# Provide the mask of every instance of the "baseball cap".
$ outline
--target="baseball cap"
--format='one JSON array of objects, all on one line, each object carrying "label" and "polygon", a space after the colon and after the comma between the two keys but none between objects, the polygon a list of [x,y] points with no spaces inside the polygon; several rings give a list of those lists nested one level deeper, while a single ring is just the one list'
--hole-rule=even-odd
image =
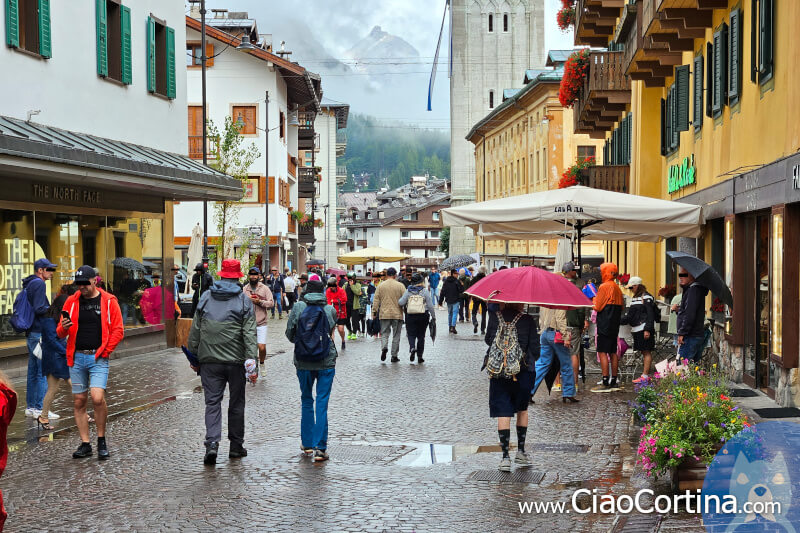
[{"label": "baseball cap", "polygon": [[643,282],[642,277],[632,276],[629,280],[626,286],[626,288],[630,288],[634,286],[635,285],[641,285]]},{"label": "baseball cap", "polygon": [[248,275],[255,274],[257,275],[260,274],[260,270],[258,267],[254,266],[250,268],[248,272]]},{"label": "baseball cap", "polygon": [[88,265],[83,265],[76,271],[74,279],[75,284],[82,285],[90,284],[91,280],[96,277],[96,272],[94,268]]},{"label": "baseball cap", "polygon": [[563,264],[562,268],[562,272],[566,273],[567,272],[574,271],[575,269],[575,265],[572,261],[568,261]]},{"label": "baseball cap", "polygon": [[51,262],[46,258],[42,258],[35,261],[34,266],[34,271],[42,268],[46,269],[51,268],[57,268],[57,265]]}]

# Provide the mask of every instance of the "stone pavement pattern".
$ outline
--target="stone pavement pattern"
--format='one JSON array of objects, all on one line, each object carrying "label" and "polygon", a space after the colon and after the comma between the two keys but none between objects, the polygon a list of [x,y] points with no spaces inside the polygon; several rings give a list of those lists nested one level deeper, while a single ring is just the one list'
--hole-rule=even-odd
[{"label": "stone pavement pattern", "polygon": [[[56,435],[39,434],[20,410],[12,432],[12,451],[5,475],[0,479],[9,515],[7,531],[232,531],[246,528],[281,531],[606,531],[613,527],[615,516],[590,517],[576,514],[520,515],[517,501],[568,501],[576,487],[596,488],[602,493],[633,494],[630,463],[632,454],[627,401],[631,395],[581,393],[581,403],[566,406],[555,396],[548,400],[544,386],[530,410],[531,420],[527,444],[535,463],[528,471],[545,474],[540,482],[482,481],[485,475],[496,476],[499,453],[460,453],[478,446],[497,447],[496,425],[488,416],[487,375],[478,372],[486,346],[465,324],[456,338],[442,333],[433,346],[428,345],[424,365],[409,364],[405,337],[402,342],[401,363],[380,363],[378,340],[353,340],[339,357],[329,411],[329,463],[314,464],[299,455],[299,391],[288,342],[283,335],[286,320],[270,322],[270,352],[278,352],[266,364],[270,376],[247,388],[246,435],[247,459],[228,461],[225,441],[216,468],[203,467],[203,395],[182,354],[174,350],[112,361],[109,399],[114,416],[109,426],[110,461],[74,460],[70,457],[79,440],[69,417],[58,421]],[[455,445],[455,458],[450,462],[407,467],[409,460],[430,450],[430,444]],[[68,415],[69,396],[64,394],[56,408]],[[439,311],[438,323],[445,323],[444,313]]]}]

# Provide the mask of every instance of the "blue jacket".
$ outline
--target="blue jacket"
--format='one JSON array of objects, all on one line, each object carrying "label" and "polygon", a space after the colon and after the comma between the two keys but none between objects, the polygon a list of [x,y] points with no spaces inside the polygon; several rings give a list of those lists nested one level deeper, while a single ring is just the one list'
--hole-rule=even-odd
[{"label": "blue jacket", "polygon": [[439,287],[438,286],[439,282],[441,278],[441,276],[439,272],[431,272],[428,276],[429,285],[433,288]]},{"label": "blue jacket", "polygon": [[35,315],[34,320],[29,332],[42,333],[42,322],[49,310],[50,306],[49,300],[47,296],[47,292],[46,283],[40,278],[35,275],[30,275],[23,280],[23,289],[27,289],[27,295]]}]

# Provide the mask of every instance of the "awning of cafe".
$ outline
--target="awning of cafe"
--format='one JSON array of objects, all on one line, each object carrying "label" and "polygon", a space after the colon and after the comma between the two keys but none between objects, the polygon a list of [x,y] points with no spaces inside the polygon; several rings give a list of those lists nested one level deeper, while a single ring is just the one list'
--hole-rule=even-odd
[{"label": "awning of cafe", "polygon": [[139,145],[61,129],[0,115],[0,176],[74,184],[124,191],[139,190],[143,195],[156,196],[177,200],[239,200],[243,191],[241,182],[188,157]]}]

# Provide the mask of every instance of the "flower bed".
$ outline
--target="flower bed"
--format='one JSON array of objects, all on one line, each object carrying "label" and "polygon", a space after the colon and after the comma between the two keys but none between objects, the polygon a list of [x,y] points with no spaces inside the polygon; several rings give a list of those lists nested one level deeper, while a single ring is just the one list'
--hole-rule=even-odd
[{"label": "flower bed", "polygon": [[559,100],[563,107],[573,107],[574,103],[579,97],[587,75],[590,58],[590,53],[589,49],[581,49],[571,54],[564,65],[564,72],[561,80],[559,92]]},{"label": "flower bed", "polygon": [[636,387],[637,397],[631,404],[634,415],[643,425],[637,452],[637,464],[641,464],[648,476],[657,477],[669,471],[684,469],[691,469],[695,474],[688,476],[693,482],[677,488],[695,488],[702,485],[702,477],[697,468],[705,469],[721,446],[749,425],[746,417],[730,398],[726,380],[715,364],[711,369],[705,370],[696,366],[683,368],[674,374],[657,375]]}]

